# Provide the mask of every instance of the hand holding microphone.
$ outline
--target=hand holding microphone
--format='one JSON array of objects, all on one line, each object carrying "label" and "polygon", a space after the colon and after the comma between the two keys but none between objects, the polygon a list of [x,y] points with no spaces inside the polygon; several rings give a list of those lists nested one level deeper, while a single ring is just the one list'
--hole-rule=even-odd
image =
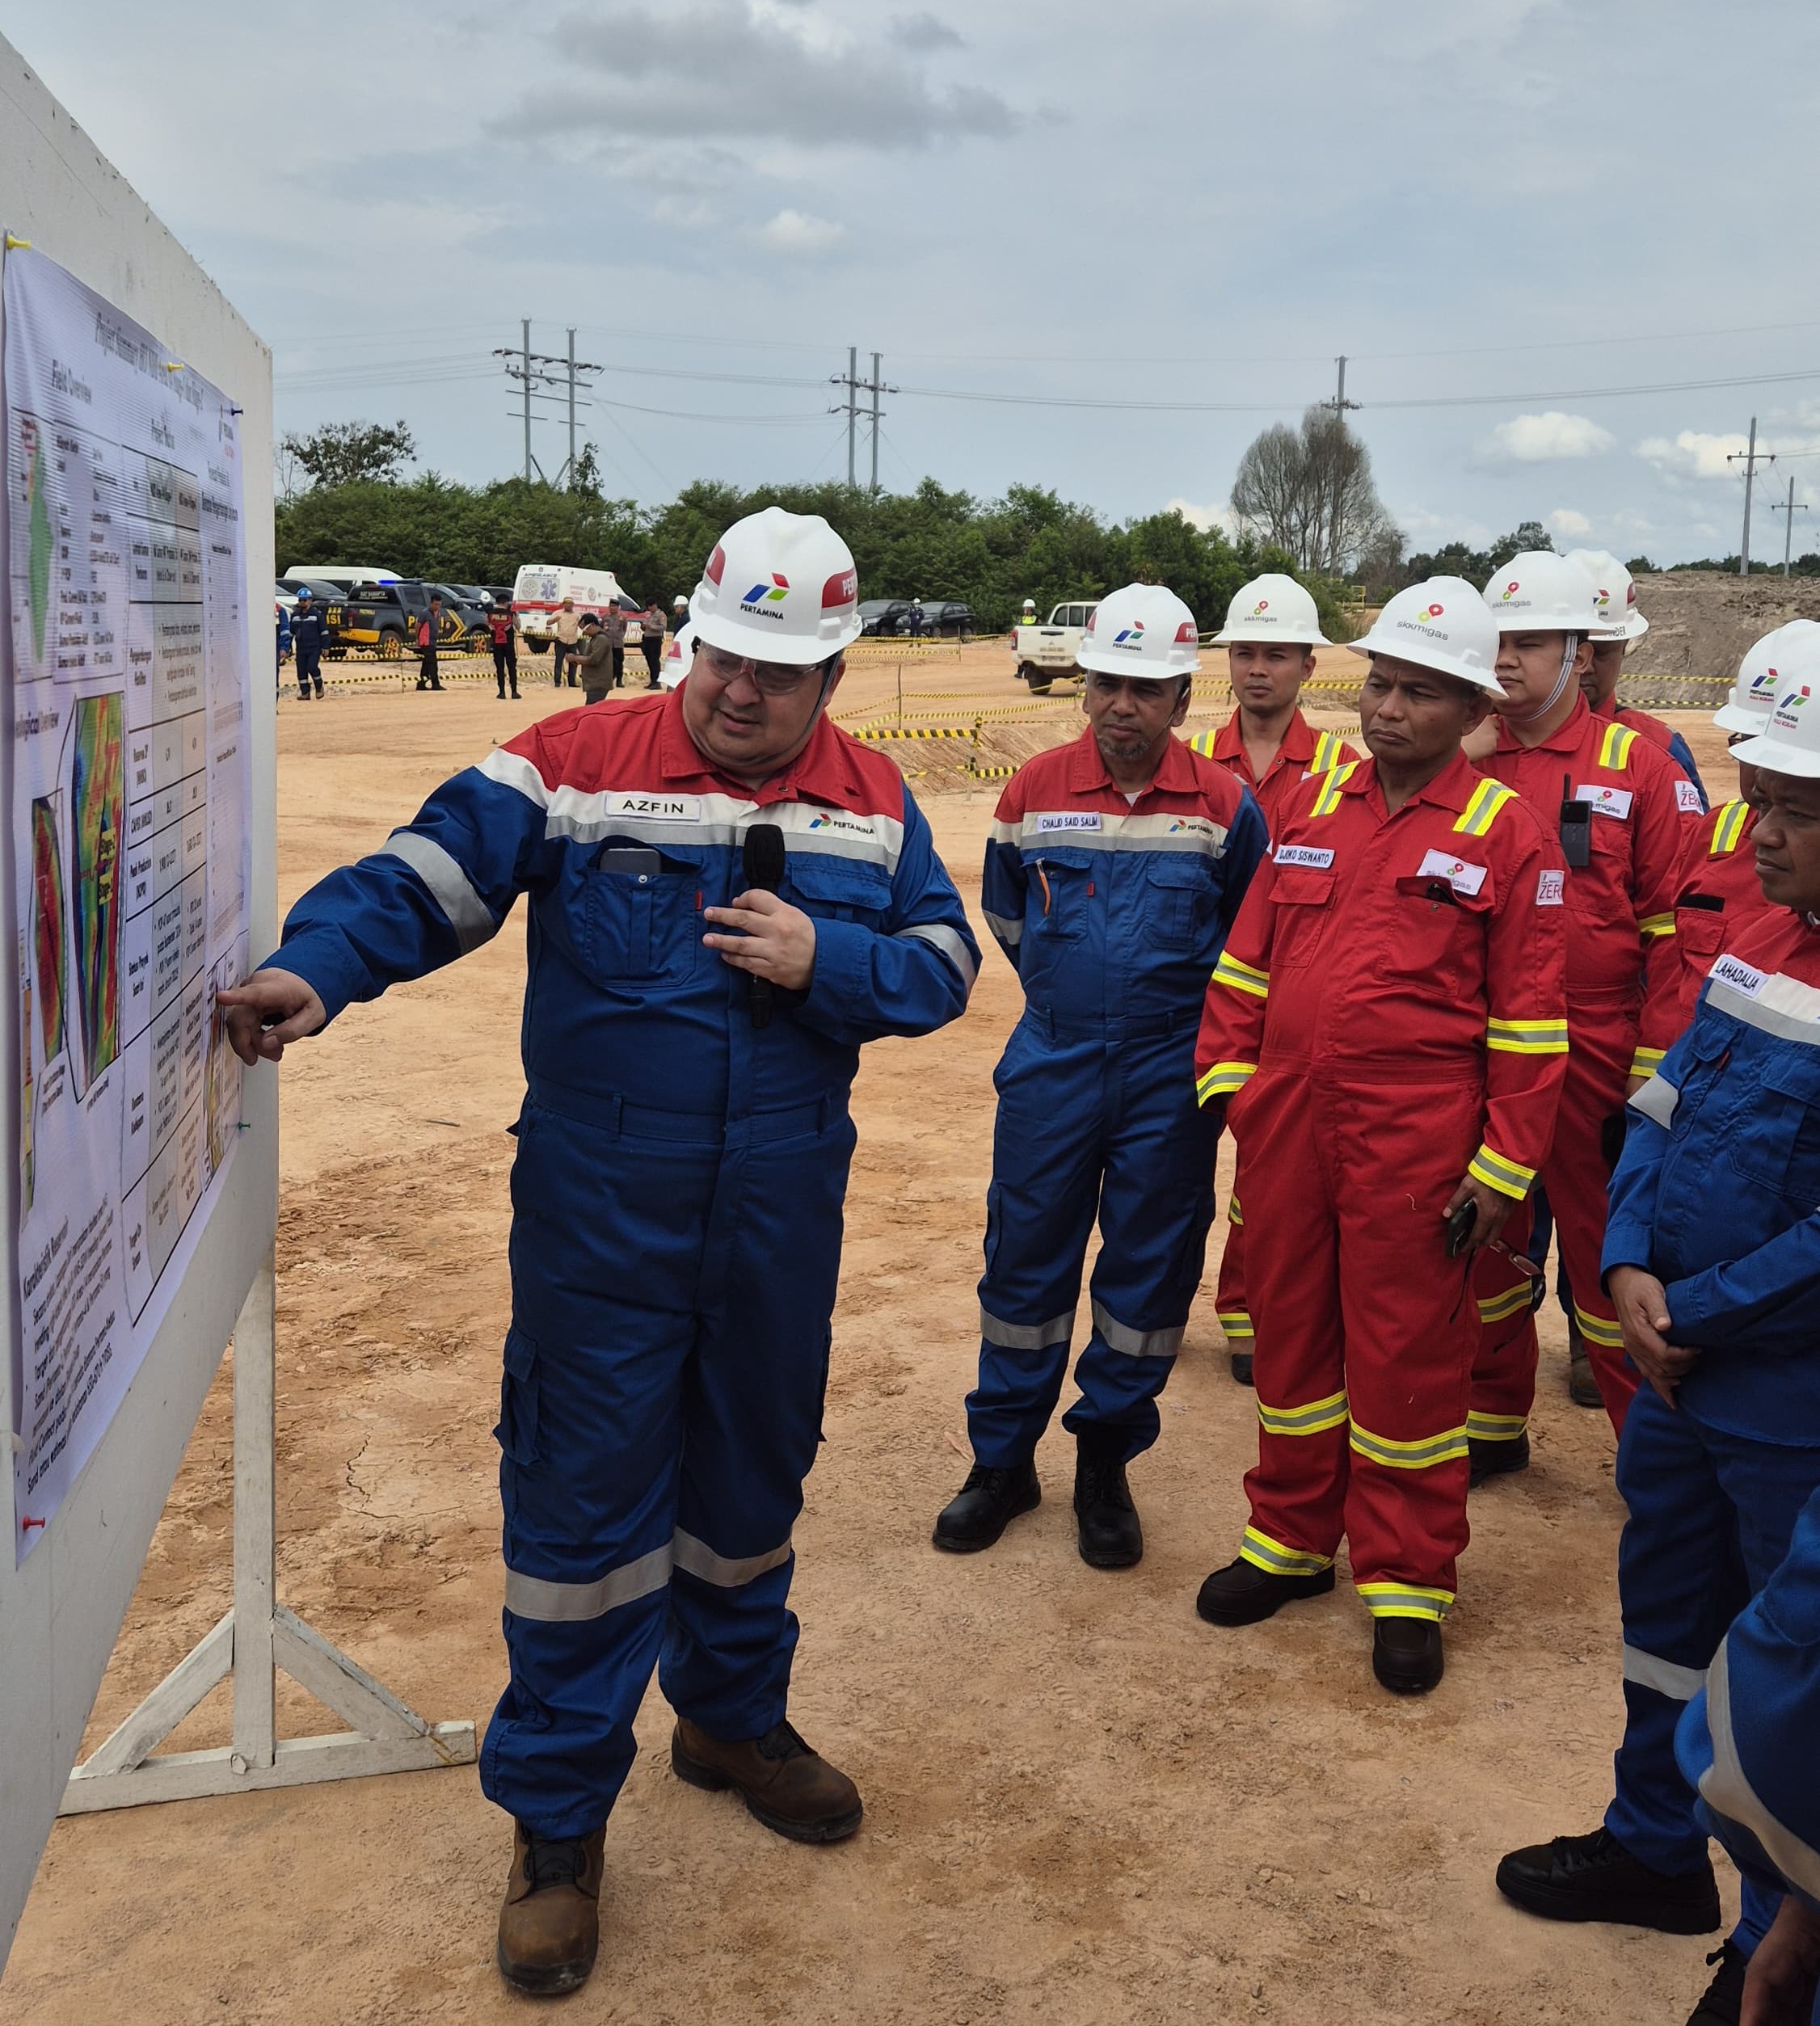
[{"label": "hand holding microphone", "polygon": [[773,990],[803,991],[813,977],[816,931],[812,918],[777,898],[787,864],[782,829],[773,823],[753,823],[748,829],[743,845],[742,867],[748,888],[732,907],[706,908],[706,918],[735,933],[706,934],[702,940],[727,962],[748,972],[752,980],[752,1014],[754,1027],[767,1026],[772,1017]]}]

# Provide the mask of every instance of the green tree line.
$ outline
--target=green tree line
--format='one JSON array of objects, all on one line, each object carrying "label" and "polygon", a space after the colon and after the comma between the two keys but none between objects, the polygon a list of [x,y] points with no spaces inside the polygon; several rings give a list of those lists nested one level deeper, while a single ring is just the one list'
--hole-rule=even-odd
[{"label": "green tree line", "polygon": [[988,502],[926,479],[912,493],[872,495],[836,483],[739,488],[703,480],[658,508],[516,478],[474,487],[427,474],[406,481],[372,479],[317,486],[277,506],[275,525],[280,568],[352,559],[444,583],[510,583],[520,565],[536,562],[610,570],[634,596],[664,603],[693,592],[718,534],[734,519],[770,505],[824,515],[850,544],[857,563],[862,596],[960,600],[970,604],[983,631],[1012,625],[1028,596],[1044,617],[1056,601],[1095,596],[1130,580],[1164,583],[1187,602],[1203,630],[1216,629],[1233,594],[1248,578],[1267,569],[1298,575],[1313,592],[1329,638],[1348,639],[1357,630],[1342,611],[1342,586],[1295,570],[1285,553],[1253,538],[1199,529],[1173,509],[1116,524],[1041,487],[1016,486]]}]

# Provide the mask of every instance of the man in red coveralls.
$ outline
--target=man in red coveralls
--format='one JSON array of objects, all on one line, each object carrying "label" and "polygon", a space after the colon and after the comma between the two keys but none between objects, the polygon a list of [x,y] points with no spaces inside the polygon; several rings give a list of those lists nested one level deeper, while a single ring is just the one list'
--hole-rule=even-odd
[{"label": "man in red coveralls", "polygon": [[1475,773],[1460,748],[1496,689],[1497,627],[1472,585],[1442,577],[1397,595],[1357,651],[1371,657],[1359,707],[1370,757],[1317,778],[1287,807],[1270,866],[1255,880],[1210,983],[1195,1063],[1203,1103],[1232,1099],[1254,1318],[1260,1461],[1245,1481],[1251,1511],[1238,1558],[1203,1584],[1197,1609],[1210,1623],[1243,1626],[1333,1587],[1333,1555],[1346,1536],[1355,1585],[1374,1618],[1373,1672],[1398,1693],[1430,1690],[1443,1674],[1442,1620],[1455,1598],[1456,1558],[1467,1540],[1466,1392],[1478,1333],[1467,1253],[1492,1244],[1533,1181],[1552,1133],[1566,1048],[1561,864],[1552,840],[1517,796]]},{"label": "man in red coveralls", "polygon": [[[1269,572],[1243,585],[1230,601],[1224,625],[1213,644],[1225,647],[1235,709],[1224,726],[1190,739],[1191,749],[1225,766],[1253,790],[1274,836],[1284,800],[1312,773],[1323,773],[1359,754],[1336,734],[1313,730],[1298,706],[1301,687],[1315,672],[1314,647],[1326,644],[1312,596],[1291,576]],[[1242,1214],[1236,1192],[1228,1205],[1228,1228],[1216,1287],[1216,1313],[1228,1346],[1232,1376],[1239,1384],[1252,1384],[1253,1326],[1245,1292]]]},{"label": "man in red coveralls", "polygon": [[[1654,991],[1672,997],[1656,1014],[1656,1023],[1679,1033],[1692,1021],[1701,985],[1717,957],[1733,945],[1743,923],[1770,908],[1757,878],[1753,842],[1758,807],[1755,767],[1738,760],[1739,798],[1723,802],[1700,822],[1684,846],[1675,903],[1676,969],[1656,982]],[[1766,731],[1784,677],[1798,665],[1813,666],[1820,623],[1797,619],[1764,635],[1744,655],[1729,700],[1713,716],[1733,748]]]},{"label": "man in red coveralls", "polygon": [[1649,631],[1649,621],[1638,607],[1635,585],[1628,569],[1607,550],[1578,550],[1569,552],[1568,560],[1579,566],[1594,583],[1600,623],[1592,636],[1592,655],[1580,686],[1593,713],[1639,731],[1648,742],[1669,754],[1689,784],[1679,792],[1679,807],[1691,825],[1706,812],[1706,797],[1694,757],[1683,735],[1660,718],[1636,706],[1618,705],[1616,693],[1625,657],[1633,644]]},{"label": "man in red coveralls", "polygon": [[[1624,1363],[1621,1333],[1599,1274],[1608,1179],[1622,1138],[1624,1098],[1655,1070],[1677,1030],[1659,997],[1644,1019],[1645,988],[1674,972],[1674,904],[1683,836],[1679,769],[1634,728],[1592,714],[1578,686],[1591,658],[1599,588],[1567,557],[1533,551],[1516,556],[1494,575],[1484,595],[1500,633],[1498,744],[1481,769],[1517,790],[1551,831],[1558,822],[1565,873],[1569,1055],[1553,1144],[1541,1169],[1581,1333],[1607,1412],[1619,1430],[1637,1377]],[[1526,1468],[1537,1355],[1535,1326],[1511,1293],[1512,1274],[1495,1260],[1481,1262],[1477,1290],[1485,1325],[1468,1419],[1473,1480]]]}]

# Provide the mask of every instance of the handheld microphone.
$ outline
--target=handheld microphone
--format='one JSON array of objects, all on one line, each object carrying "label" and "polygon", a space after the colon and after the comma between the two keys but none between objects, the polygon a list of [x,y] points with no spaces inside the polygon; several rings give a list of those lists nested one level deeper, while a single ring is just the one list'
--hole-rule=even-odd
[{"label": "handheld microphone", "polygon": [[[742,868],[748,890],[759,889],[774,894],[781,889],[787,867],[783,830],[773,823],[754,823],[748,827],[742,846]],[[773,992],[770,980],[753,974],[749,979],[752,1024],[758,1030],[769,1026],[773,1011]]]}]

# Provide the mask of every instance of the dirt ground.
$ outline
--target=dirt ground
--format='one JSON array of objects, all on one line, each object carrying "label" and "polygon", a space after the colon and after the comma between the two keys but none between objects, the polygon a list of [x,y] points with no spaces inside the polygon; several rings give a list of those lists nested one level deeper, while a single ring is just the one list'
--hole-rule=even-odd
[{"label": "dirt ground", "polygon": [[[790,1846],[667,1771],[668,1715],[652,1690],[640,1724],[641,1754],[609,1830],[601,1966],[563,2016],[579,2022],[914,2021],[919,2026],[1278,2020],[1308,2026],[1681,2021],[1705,1980],[1702,1941],[1536,1923],[1502,1903],[1490,1880],[1506,1847],[1597,1823],[1620,1722],[1611,1438],[1603,1417],[1567,1404],[1561,1325],[1550,1308],[1531,1471],[1477,1494],[1443,1684],[1425,1700],[1392,1701],[1369,1678],[1367,1618],[1348,1590],[1247,1632],[1214,1632],[1192,1610],[1200,1577],[1235,1551],[1255,1434],[1251,1396],[1229,1381],[1208,1281],[1164,1404],[1162,1442],[1133,1468],[1148,1551],[1135,1572],[1094,1573],[1073,1552],[1067,1438],[1052,1434],[1038,1457],[1047,1499],[990,1554],[957,1561],[929,1548],[930,1520],[961,1481],[995,1059],[1018,1005],[1010,970],[990,950],[968,1017],[939,1036],[866,1051],[825,1447],[798,1531],[796,1722],[862,1786],[868,1816],[857,1840],[830,1851]],[[359,1010],[285,1062],[279,1323],[280,1590],[286,1600],[428,1716],[485,1722],[503,1678],[493,1424],[508,1301],[504,1247],[523,941],[512,927],[461,966]],[[56,1830],[0,1990],[0,2026],[508,2020],[536,2008],[500,1986],[491,1957],[508,1834],[469,1768],[82,1818]],[[280,711],[281,900],[382,836],[436,781],[558,703],[546,683],[512,705],[477,682],[436,697],[371,684]],[[230,1593],[230,1371],[223,1368],[191,1446],[93,1715],[96,1742],[225,1608]],[[899,747],[970,906],[994,790],[965,780],[964,740]],[[936,722],[1019,703],[1003,648],[909,668],[910,702]],[[896,697],[895,663],[857,670],[839,701],[851,724]],[[1077,721],[1064,702],[1008,722],[1022,745],[1068,735]],[[225,1701],[217,1696],[184,1726],[179,1749],[225,1742]],[[293,1691],[280,1719],[287,1735],[335,1727]],[[1713,786],[1729,786],[1715,734],[1691,715]]]}]

